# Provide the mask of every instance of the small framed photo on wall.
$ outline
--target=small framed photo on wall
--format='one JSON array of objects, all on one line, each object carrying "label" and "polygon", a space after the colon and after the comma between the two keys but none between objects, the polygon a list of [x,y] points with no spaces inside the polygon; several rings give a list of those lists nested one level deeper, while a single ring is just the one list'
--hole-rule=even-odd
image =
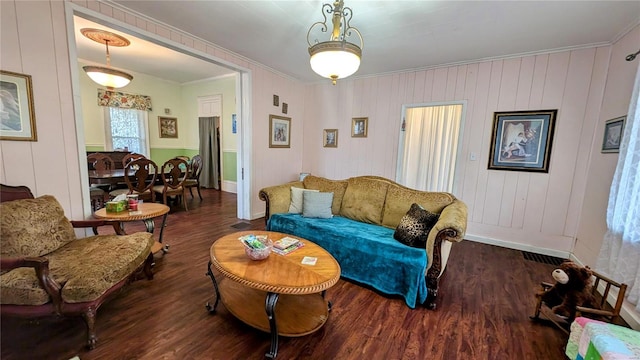
[{"label": "small framed photo on wall", "polygon": [[606,121],[603,141],[602,148],[602,153],[618,153],[619,151],[620,145],[622,138],[626,116],[616,118]]},{"label": "small framed photo on wall", "polygon": [[368,129],[368,117],[361,117],[357,118],[352,118],[352,132],[351,136],[354,137],[367,137]]},{"label": "small framed photo on wall", "polygon": [[178,138],[177,118],[169,117],[159,116],[159,130],[160,138]]},{"label": "small framed photo on wall", "polygon": [[323,132],[323,145],[324,147],[328,147],[337,148],[338,142],[338,129],[324,129]]}]

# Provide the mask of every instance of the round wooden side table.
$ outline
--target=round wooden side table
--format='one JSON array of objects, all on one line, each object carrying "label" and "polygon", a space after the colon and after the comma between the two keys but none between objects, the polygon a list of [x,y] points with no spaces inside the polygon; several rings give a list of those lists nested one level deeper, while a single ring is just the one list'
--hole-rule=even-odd
[{"label": "round wooden side table", "polygon": [[152,247],[151,251],[154,254],[161,250],[165,253],[168,252],[169,244],[163,244],[163,233],[166,222],[166,218],[171,208],[163,204],[155,203],[145,203],[147,202],[139,204],[138,211],[131,212],[126,210],[124,211],[115,213],[106,211],[106,208],[98,209],[93,215],[95,218],[111,222],[117,222],[116,231],[117,235],[126,235],[123,225],[124,222],[143,221],[145,225],[147,232],[153,233],[155,228],[154,218],[162,216],[162,223],[159,238]]}]

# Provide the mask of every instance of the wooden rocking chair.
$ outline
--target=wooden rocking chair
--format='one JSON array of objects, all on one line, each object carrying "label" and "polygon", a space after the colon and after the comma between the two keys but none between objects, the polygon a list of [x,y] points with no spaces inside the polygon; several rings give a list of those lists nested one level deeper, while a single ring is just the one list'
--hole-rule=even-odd
[{"label": "wooden rocking chair", "polygon": [[[542,313],[546,319],[550,321],[558,327],[568,335],[570,326],[574,319],[579,316],[593,317],[594,316],[601,320],[613,323],[619,320],[621,310],[627,288],[626,284],[616,282],[592,270],[593,282],[592,293],[598,302],[599,308],[592,308],[577,306],[574,312],[567,318],[559,316],[552,311],[542,300],[542,298],[538,298],[535,310],[534,315],[530,317],[533,320],[543,319],[539,315]],[[543,290],[545,291],[551,288],[554,284],[543,282],[541,284]],[[612,308],[606,301],[610,295],[615,297],[615,302]],[[602,286],[603,290],[602,296],[597,290]],[[612,287],[617,288],[617,294],[611,291]]]}]

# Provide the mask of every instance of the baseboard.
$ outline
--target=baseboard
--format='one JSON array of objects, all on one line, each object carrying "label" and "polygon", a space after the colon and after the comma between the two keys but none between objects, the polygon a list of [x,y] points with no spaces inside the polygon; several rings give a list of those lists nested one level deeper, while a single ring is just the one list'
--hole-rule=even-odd
[{"label": "baseboard", "polygon": [[252,215],[251,220],[254,220],[260,218],[265,217],[265,215],[266,211],[263,211]]},{"label": "baseboard", "polygon": [[511,242],[502,240],[469,234],[467,233],[465,236],[465,240],[470,240],[476,242],[508,248],[518,250],[531,252],[540,254],[562,258],[569,258],[571,254],[568,252],[545,248],[536,247],[531,245],[524,244]]},{"label": "baseboard", "polygon": [[229,181],[222,181],[221,185],[222,187],[222,191],[237,194],[237,182]]}]

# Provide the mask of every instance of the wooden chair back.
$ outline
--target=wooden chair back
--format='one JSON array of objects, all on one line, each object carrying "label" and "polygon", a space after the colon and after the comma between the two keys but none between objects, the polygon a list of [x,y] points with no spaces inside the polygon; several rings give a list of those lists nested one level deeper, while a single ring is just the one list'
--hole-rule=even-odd
[{"label": "wooden chair back", "polygon": [[178,159],[182,159],[186,161],[188,163],[190,162],[190,158],[187,156],[177,156],[174,158]]},{"label": "wooden chair back", "polygon": [[162,181],[165,187],[165,191],[168,189],[178,189],[183,186],[185,181],[189,178],[189,165],[187,161],[183,159],[179,158],[174,158],[166,161],[162,166],[161,171],[161,175]]},{"label": "wooden chair back", "polygon": [[[599,309],[590,308],[579,306],[575,307],[578,313],[587,314],[592,314],[605,317],[610,321],[613,322],[620,316],[620,312],[623,304],[627,288],[627,284],[617,282],[591,269],[593,278],[593,284],[592,293],[598,301]],[[615,296],[615,302],[612,307],[608,306],[607,300],[610,294]],[[601,297],[600,295],[598,289],[603,288]],[[612,293],[612,288],[618,289]]]},{"label": "wooden chair back", "polygon": [[127,164],[131,161],[143,158],[146,158],[145,155],[136,153],[129,153],[131,154],[127,154],[122,158],[122,162],[123,168],[126,168]]},{"label": "wooden chair back", "polygon": [[22,199],[33,199],[34,196],[30,189],[26,186],[12,186],[8,185],[0,184],[0,202],[10,201]]},{"label": "wooden chair back", "polygon": [[155,184],[158,174],[158,166],[152,160],[145,158],[139,158],[129,162],[125,168],[125,181],[129,189],[129,193],[137,193],[144,196],[144,194],[149,193],[150,200],[155,202],[155,195],[152,189]]},{"label": "wooden chair back", "polygon": [[202,159],[200,155],[199,154],[194,156],[191,160],[191,167],[190,178],[193,179],[199,179],[201,171],[202,171]]},{"label": "wooden chair back", "polygon": [[92,165],[95,170],[100,171],[110,170],[115,169],[115,165],[112,158],[103,154],[95,153],[87,156],[87,160],[90,165]]}]

